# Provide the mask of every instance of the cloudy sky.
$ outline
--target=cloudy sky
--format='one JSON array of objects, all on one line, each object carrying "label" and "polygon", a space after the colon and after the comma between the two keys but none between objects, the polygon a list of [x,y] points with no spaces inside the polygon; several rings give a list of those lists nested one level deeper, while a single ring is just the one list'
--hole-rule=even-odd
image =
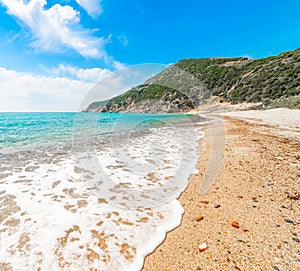
[{"label": "cloudy sky", "polygon": [[146,63],[173,63],[184,58],[247,56],[254,58],[270,56],[300,47],[300,0],[281,1],[257,0],[248,1],[232,0],[227,1],[221,0],[150,0],[65,0],[59,1],[51,0],[0,0],[0,111],[76,111],[84,98],[96,83],[115,71],[131,65]]}]

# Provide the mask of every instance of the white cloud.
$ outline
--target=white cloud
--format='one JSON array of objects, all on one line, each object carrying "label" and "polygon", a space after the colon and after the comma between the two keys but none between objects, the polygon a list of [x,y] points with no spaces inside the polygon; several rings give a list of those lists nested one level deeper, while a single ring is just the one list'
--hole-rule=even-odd
[{"label": "white cloud", "polygon": [[78,80],[72,80],[65,78],[40,76],[36,76],[31,74],[18,72],[4,68],[0,68],[0,83],[1,81],[0,92],[1,99],[0,108],[0,112],[15,111],[77,111],[84,98],[86,95],[94,85],[93,83],[82,82]]},{"label": "white cloud", "polygon": [[126,36],[122,35],[118,36],[117,38],[121,43],[123,46],[127,46],[129,43],[129,42]]},{"label": "white cloud", "polygon": [[[36,49],[42,51],[58,51],[66,48],[70,48],[76,51],[84,57],[98,58],[106,56],[106,52],[103,48],[107,41],[102,37],[95,37],[93,31],[89,30],[84,30],[80,24],[79,12],[73,9],[73,7],[67,5],[63,6],[59,4],[54,5],[48,9],[45,10],[46,0],[31,0],[25,2],[21,0],[0,0],[0,3],[7,7],[7,12],[12,15],[18,18],[20,22],[26,25],[30,30],[34,36],[34,40],[31,45]],[[95,1],[77,1],[90,12],[91,10],[98,2],[100,7],[95,9],[96,13],[99,13],[101,8],[100,1],[93,0]]]},{"label": "white cloud", "polygon": [[80,110],[84,110],[90,103],[97,101],[101,101],[110,99],[123,93],[133,87],[143,83],[150,78],[164,70],[168,66],[161,64],[141,64],[128,67],[123,67],[116,71],[105,77],[95,85],[93,87],[87,94],[84,99],[80,107]]},{"label": "white cloud", "polygon": [[92,83],[96,83],[103,79],[105,77],[111,74],[111,73],[112,72],[107,69],[96,68],[84,69],[75,67],[68,65],[61,64],[58,66],[59,67],[52,70],[53,73],[60,76],[65,76],[77,79],[83,81]]},{"label": "white cloud", "polygon": [[[102,70],[97,68],[84,70],[69,66],[60,65],[57,70],[57,74],[62,73],[63,70],[69,74],[74,74],[78,79],[71,79],[64,77],[53,77],[34,75],[29,73],[19,72],[0,67],[0,95],[1,99],[0,108],[0,112],[15,111],[76,111],[85,109],[91,103],[97,101],[106,100],[120,94],[132,87],[142,83],[154,75],[166,68],[166,65],[158,64],[144,64],[129,67],[113,72],[104,69]],[[94,83],[93,77],[98,82]],[[80,78],[87,81],[78,80]]]},{"label": "white cloud", "polygon": [[86,10],[86,11],[90,16],[94,18],[100,15],[103,11],[101,4],[102,0],[76,0],[76,1],[82,8]]},{"label": "white cloud", "polygon": [[106,56],[105,55],[104,60],[107,65],[111,65],[116,71],[119,70],[125,69],[127,66],[124,64],[114,59],[114,58],[110,56]]}]

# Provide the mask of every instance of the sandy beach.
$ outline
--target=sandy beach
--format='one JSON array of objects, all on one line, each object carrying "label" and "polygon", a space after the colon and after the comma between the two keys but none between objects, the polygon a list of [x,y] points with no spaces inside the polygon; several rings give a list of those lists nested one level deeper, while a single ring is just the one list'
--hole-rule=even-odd
[{"label": "sandy beach", "polygon": [[[204,194],[199,194],[199,188],[205,176],[205,172],[211,158],[211,139],[209,129],[206,129],[206,137],[200,142],[199,161],[198,165],[199,173],[190,178],[189,186],[179,199],[185,211],[181,225],[173,231],[168,233],[165,242],[146,258],[143,271],[218,270],[300,270],[300,174],[300,163],[299,124],[300,110],[275,109],[270,111],[257,111],[237,112],[222,114],[226,130],[226,142],[224,163],[215,184]],[[198,252],[198,246],[205,242],[208,247],[204,252]]]}]

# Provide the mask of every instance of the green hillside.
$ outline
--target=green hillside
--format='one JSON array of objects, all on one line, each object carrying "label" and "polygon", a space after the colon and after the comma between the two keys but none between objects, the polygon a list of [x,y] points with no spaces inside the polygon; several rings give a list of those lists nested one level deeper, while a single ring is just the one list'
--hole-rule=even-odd
[{"label": "green hillside", "polygon": [[259,107],[275,107],[279,106],[283,107],[300,108],[300,49],[290,52],[286,52],[279,55],[261,59],[235,58],[222,58],[188,59],[182,60],[171,66],[159,74],[150,79],[142,85],[134,88],[123,94],[97,106],[93,103],[93,108],[89,107],[87,111],[110,111],[114,112],[118,111],[141,112],[185,112],[204,105],[213,97],[218,99],[218,101],[233,104],[245,102],[250,103],[254,103]]}]

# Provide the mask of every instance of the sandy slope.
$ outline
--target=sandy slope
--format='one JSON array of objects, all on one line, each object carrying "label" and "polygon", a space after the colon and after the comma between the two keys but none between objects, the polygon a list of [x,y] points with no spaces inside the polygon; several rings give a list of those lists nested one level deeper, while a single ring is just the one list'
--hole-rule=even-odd
[{"label": "sandy slope", "polygon": [[300,139],[300,110],[292,110],[284,108],[277,108],[279,109],[274,109],[262,111],[261,110],[241,111],[222,113],[221,115],[225,116],[229,116],[245,120],[251,123],[256,123],[264,125],[268,125],[272,132],[282,135],[289,138]]}]

